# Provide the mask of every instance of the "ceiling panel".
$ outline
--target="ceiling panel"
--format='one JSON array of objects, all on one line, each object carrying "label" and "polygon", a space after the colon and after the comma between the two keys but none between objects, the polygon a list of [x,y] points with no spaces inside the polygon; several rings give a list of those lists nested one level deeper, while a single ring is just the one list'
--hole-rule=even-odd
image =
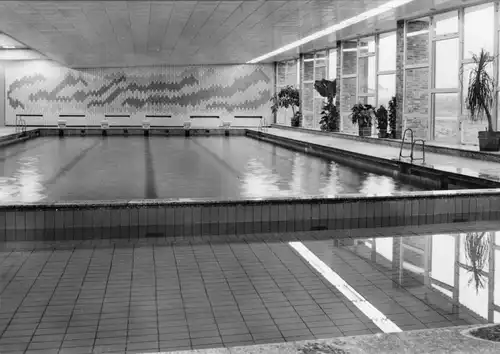
[{"label": "ceiling panel", "polygon": [[[7,1],[0,1],[0,31],[55,60],[73,67],[134,66],[168,64],[173,65],[243,63],[382,4],[388,0],[250,0],[244,1],[186,0],[173,1],[151,0],[77,1]],[[394,29],[397,19],[425,13],[430,8],[443,9],[476,1],[448,0],[416,0],[402,8],[365,21],[268,60],[285,59],[296,56],[301,52],[333,46],[337,39],[371,33],[376,28],[380,30]]]}]

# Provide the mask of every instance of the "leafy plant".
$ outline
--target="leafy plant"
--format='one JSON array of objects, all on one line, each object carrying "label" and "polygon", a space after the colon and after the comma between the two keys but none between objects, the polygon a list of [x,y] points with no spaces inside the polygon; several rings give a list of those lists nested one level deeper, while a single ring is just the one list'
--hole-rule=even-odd
[{"label": "leafy plant", "polygon": [[388,124],[390,128],[390,135],[394,140],[396,137],[396,120],[397,104],[397,100],[396,96],[393,96],[389,102],[388,107]]},{"label": "leafy plant", "polygon": [[332,81],[324,79],[320,80],[316,80],[314,84],[314,86],[316,90],[322,97],[335,99],[336,93],[336,79]]},{"label": "leafy plant", "polygon": [[351,112],[352,112],[350,116],[353,124],[357,124],[360,127],[372,127],[372,122],[374,115],[374,107],[369,104],[365,104],[359,103],[352,106]]},{"label": "leafy plant", "polygon": [[314,86],[316,90],[322,97],[327,98],[327,101],[323,105],[321,113],[320,128],[324,131],[338,131],[340,117],[337,108],[334,103],[335,98],[336,94],[336,80],[331,81],[329,80],[324,79],[320,80],[316,80]]},{"label": "leafy plant", "polygon": [[339,130],[339,126],[340,116],[336,106],[332,101],[328,101],[323,104],[323,108],[321,112],[322,115],[320,121],[320,129],[323,131],[334,132]]},{"label": "leafy plant", "polygon": [[470,112],[472,120],[477,120],[483,118],[483,112],[486,116],[488,121],[488,132],[493,132],[491,109],[494,100],[495,90],[495,81],[489,74],[486,67],[493,61],[494,57],[482,49],[479,55],[473,55],[473,62],[475,66],[471,71],[469,77],[469,84],[466,97],[466,105]]},{"label": "leafy plant", "polygon": [[270,100],[272,102],[271,109],[275,115],[281,107],[286,109],[291,108],[293,115],[293,119],[295,118],[297,113],[300,106],[300,97],[299,90],[291,85],[287,85],[289,86],[284,87],[277,93],[272,96]]},{"label": "leafy plant", "polygon": [[379,130],[380,137],[384,137],[384,139],[387,135],[388,119],[388,112],[386,108],[382,105],[375,111],[376,123],[377,121],[377,127]]}]

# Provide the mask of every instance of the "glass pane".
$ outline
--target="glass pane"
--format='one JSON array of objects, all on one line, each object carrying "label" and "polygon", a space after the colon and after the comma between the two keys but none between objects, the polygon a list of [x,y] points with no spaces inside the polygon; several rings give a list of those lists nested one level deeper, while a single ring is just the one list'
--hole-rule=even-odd
[{"label": "glass pane", "polygon": [[331,80],[335,79],[337,75],[337,51],[335,50],[330,50],[329,57],[329,62],[328,79]]},{"label": "glass pane", "polygon": [[326,51],[319,51],[321,52],[316,52],[315,54],[316,58],[326,58]]},{"label": "glass pane", "polygon": [[305,61],[305,59],[303,64],[304,66],[304,81],[310,81],[314,80],[314,62],[313,60]]},{"label": "glass pane", "polygon": [[458,32],[458,12],[456,11],[446,13],[437,15],[434,17],[435,25],[434,33],[437,35],[449,34]]},{"label": "glass pane", "polygon": [[375,53],[375,41],[374,37],[369,37],[365,38],[361,38],[359,41],[359,54]]},{"label": "glass pane", "polygon": [[375,98],[372,96],[363,96],[359,98],[359,102],[363,104],[369,104],[373,106],[375,106]]},{"label": "glass pane", "polygon": [[341,92],[340,107],[342,112],[349,112],[354,104],[356,104],[356,78],[345,78],[341,80],[342,82]]},{"label": "glass pane", "polygon": [[303,88],[303,97],[302,108],[303,112],[309,111],[310,112],[314,111],[313,110],[313,92],[314,90],[313,83],[304,83]]},{"label": "glass pane", "polygon": [[434,97],[435,137],[435,141],[453,144],[458,143],[458,94],[452,93],[448,93],[444,94],[435,94]]},{"label": "glass pane", "polygon": [[473,54],[477,54],[483,49],[493,55],[494,50],[493,46],[494,34],[494,5],[491,3],[485,5],[470,7],[465,9],[464,24],[464,58],[471,58]]},{"label": "glass pane", "polygon": [[395,94],[396,88],[395,74],[391,74],[387,75],[379,75],[378,80],[378,101],[377,106],[384,105],[387,109],[388,103]]},{"label": "glass pane", "polygon": [[311,129],[312,127],[313,129],[313,113],[311,112],[307,112],[303,113],[302,127]]},{"label": "glass pane", "polygon": [[357,43],[354,41],[348,41],[343,43],[342,55],[343,57],[343,63],[342,74],[347,75],[356,74],[356,70],[357,48]]},{"label": "glass pane", "polygon": [[397,53],[396,44],[396,34],[392,32],[391,33],[381,34],[379,40],[379,49],[378,53],[379,59],[379,71],[387,71],[396,69],[396,51]]},{"label": "glass pane", "polygon": [[286,84],[287,85],[291,85],[296,86],[297,84],[297,61],[295,60],[290,60],[292,61],[288,61],[287,65]]},{"label": "glass pane", "polygon": [[375,94],[375,59],[374,55],[369,57],[365,57],[359,58],[359,68],[358,72],[359,80],[359,94]]},{"label": "glass pane", "polygon": [[428,114],[428,86],[429,68],[418,68],[416,69],[412,69],[406,70],[406,85],[405,89],[404,112],[407,113]]},{"label": "glass pane", "polygon": [[326,77],[326,62],[322,60],[320,62],[316,61],[315,76],[315,80],[319,80],[327,78]]},{"label": "glass pane", "polygon": [[277,65],[277,84],[281,86],[282,86],[285,84],[286,80],[286,63],[284,62],[278,62]]},{"label": "glass pane", "polygon": [[428,63],[429,53],[429,33],[428,35],[429,27],[429,19],[421,19],[407,22],[406,52],[406,60],[407,64],[424,64]]},{"label": "glass pane", "polygon": [[324,97],[323,99],[320,95],[319,97],[314,99],[314,108],[313,127],[315,129],[319,129],[320,125],[319,126],[319,122],[321,119],[321,113],[324,101]]},{"label": "glass pane", "polygon": [[458,88],[459,60],[459,41],[458,37],[453,39],[435,41],[435,48],[435,88]]}]

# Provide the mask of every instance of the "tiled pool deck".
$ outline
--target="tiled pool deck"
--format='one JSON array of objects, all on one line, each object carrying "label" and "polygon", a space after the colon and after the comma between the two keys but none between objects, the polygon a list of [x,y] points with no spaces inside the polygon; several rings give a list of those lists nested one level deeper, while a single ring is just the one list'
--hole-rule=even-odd
[{"label": "tiled pool deck", "polygon": [[[287,138],[325,146],[390,160],[399,158],[400,148],[391,146],[359,141],[332,136],[319,135],[302,131],[295,131],[288,129],[270,128],[266,128],[265,133]],[[425,155],[425,164],[439,170],[457,173],[469,176],[476,177],[489,178],[495,180],[500,180],[500,163],[489,161],[484,161],[477,159],[426,152]],[[415,151],[415,157],[421,157],[422,151]],[[414,164],[420,164],[422,161],[415,161]],[[405,150],[403,154],[407,155],[409,151]]]},{"label": "tiled pool deck", "polygon": [[[287,342],[378,333],[382,331],[355,304],[330,283],[290,246],[289,241],[300,241],[339,274],[351,286],[404,331],[409,330],[487,323],[484,319],[464,307],[454,312],[451,302],[438,293],[425,288],[414,273],[404,271],[396,284],[393,269],[355,254],[341,246],[359,238],[387,235],[396,237],[428,234],[431,228],[424,226],[408,228],[382,228],[375,230],[322,231],[303,233],[222,237],[155,238],[136,240],[97,240],[56,242],[4,243],[0,252],[0,353],[136,353],[198,349]],[[434,233],[500,229],[500,223],[434,225]],[[331,232],[343,232],[344,240],[332,240]]]}]

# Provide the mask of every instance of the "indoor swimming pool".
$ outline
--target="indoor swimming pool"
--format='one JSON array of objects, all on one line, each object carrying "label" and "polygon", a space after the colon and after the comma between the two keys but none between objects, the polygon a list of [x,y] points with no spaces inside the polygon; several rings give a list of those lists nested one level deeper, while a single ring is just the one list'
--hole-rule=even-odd
[{"label": "indoor swimming pool", "polygon": [[152,136],[147,138],[139,136],[92,136],[86,137],[72,136],[63,138],[53,137],[41,137],[0,149],[0,201],[4,203],[21,202],[25,203],[40,202],[92,200],[117,200],[171,198],[198,198],[231,199],[282,197],[321,196],[332,197],[341,194],[357,193],[375,195],[389,195],[395,191],[420,190],[390,177],[366,172],[331,161],[291,150],[243,136],[225,137],[210,136],[204,137],[168,137]]}]

